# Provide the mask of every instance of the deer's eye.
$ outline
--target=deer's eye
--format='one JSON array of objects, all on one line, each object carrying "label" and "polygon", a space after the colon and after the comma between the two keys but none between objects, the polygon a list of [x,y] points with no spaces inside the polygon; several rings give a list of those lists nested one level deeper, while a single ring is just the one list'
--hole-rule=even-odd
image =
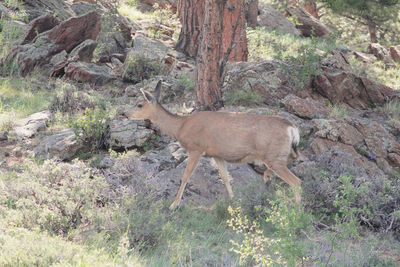
[{"label": "deer's eye", "polygon": [[142,108],[144,106],[142,104],[138,104],[137,106],[138,108]]}]

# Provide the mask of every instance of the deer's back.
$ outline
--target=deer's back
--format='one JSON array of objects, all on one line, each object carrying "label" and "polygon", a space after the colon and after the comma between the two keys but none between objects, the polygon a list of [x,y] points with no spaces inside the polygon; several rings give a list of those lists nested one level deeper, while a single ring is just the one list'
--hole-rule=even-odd
[{"label": "deer's back", "polygon": [[266,116],[254,114],[244,113],[206,112],[200,112],[187,117],[178,134],[178,140],[184,148],[190,151],[202,151],[208,156],[216,156],[224,159],[230,162],[237,162],[242,160],[247,157],[258,157],[260,153],[269,153],[273,150],[290,143],[290,138],[287,132],[287,127],[294,127],[290,122],[282,118],[274,116]]}]

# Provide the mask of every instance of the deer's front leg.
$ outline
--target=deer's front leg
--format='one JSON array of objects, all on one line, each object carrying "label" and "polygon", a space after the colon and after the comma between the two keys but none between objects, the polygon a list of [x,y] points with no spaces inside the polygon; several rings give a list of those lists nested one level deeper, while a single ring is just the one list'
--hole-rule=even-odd
[{"label": "deer's front leg", "polygon": [[183,193],[183,192],[188,181],[200,158],[202,154],[201,152],[189,152],[188,161],[182,178],[180,187],[176,197],[174,201],[170,206],[169,208],[172,210],[178,207],[180,203]]}]

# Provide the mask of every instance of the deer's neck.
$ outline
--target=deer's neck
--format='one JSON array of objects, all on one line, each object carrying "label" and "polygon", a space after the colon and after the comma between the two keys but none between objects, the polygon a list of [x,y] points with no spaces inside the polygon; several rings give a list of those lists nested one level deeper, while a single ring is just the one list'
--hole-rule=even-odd
[{"label": "deer's neck", "polygon": [[177,136],[178,132],[182,125],[185,119],[185,117],[172,114],[165,109],[160,105],[159,106],[158,112],[153,119],[153,123],[159,127],[162,132],[176,139],[177,139]]}]

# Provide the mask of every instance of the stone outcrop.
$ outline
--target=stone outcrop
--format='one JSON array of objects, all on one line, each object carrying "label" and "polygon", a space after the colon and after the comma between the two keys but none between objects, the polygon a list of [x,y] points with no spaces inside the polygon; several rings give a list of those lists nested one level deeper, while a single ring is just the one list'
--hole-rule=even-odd
[{"label": "stone outcrop", "polygon": [[111,73],[111,69],[106,66],[101,66],[93,63],[81,62],[71,62],[65,69],[65,76],[73,80],[81,82],[86,82],[90,84],[99,85],[103,85],[115,79],[115,78]]},{"label": "stone outcrop", "polygon": [[386,48],[381,45],[377,43],[371,43],[369,46],[369,51],[377,57],[378,59],[383,61],[387,63],[391,63],[393,62],[389,52]]},{"label": "stone outcrop", "polygon": [[389,51],[390,49],[390,54],[393,60],[394,61],[398,63],[400,63],[400,46],[390,46]]},{"label": "stone outcrop", "polygon": [[0,141],[4,141],[8,140],[8,133],[5,131],[0,131]]},{"label": "stone outcrop", "polygon": [[45,129],[47,124],[50,122],[50,118],[51,114],[50,111],[46,110],[41,112],[35,113],[31,115],[24,119],[19,120],[15,123],[14,128],[15,134],[16,132],[17,137],[22,138],[30,138],[34,136],[37,132]]},{"label": "stone outcrop", "polygon": [[149,125],[148,121],[138,120],[111,120],[109,124],[110,128],[110,134],[109,138],[108,143],[111,148],[116,150],[125,149],[136,147],[142,147],[146,141],[148,141],[153,134],[155,134],[153,130],[147,128]]},{"label": "stone outcrop", "polygon": [[270,6],[265,4],[260,3],[259,6],[258,24],[259,26],[263,26],[270,30],[273,30],[286,33],[291,34],[295,36],[300,36],[300,31],[282,14],[281,13]]},{"label": "stone outcrop", "polygon": [[23,0],[23,6],[26,11],[30,21],[34,19],[44,15],[48,13],[53,14],[61,21],[65,20],[71,17],[76,15],[71,8],[67,1],[45,0]]},{"label": "stone outcrop", "polygon": [[48,32],[47,35],[50,40],[54,41],[56,48],[55,48],[57,52],[65,50],[69,53],[78,45],[84,41],[88,39],[96,40],[101,28],[100,16],[97,12],[94,11],[78,17],[73,17],[61,23]]},{"label": "stone outcrop", "polygon": [[72,50],[69,56],[69,61],[71,62],[76,61],[91,62],[93,57],[93,53],[97,45],[97,42],[91,39],[87,39],[77,46]]},{"label": "stone outcrop", "polygon": [[46,14],[31,21],[29,25],[29,29],[25,34],[25,36],[21,44],[26,44],[32,42],[37,35],[44,32],[49,30],[59,24],[59,23],[58,19],[53,16],[49,14]]},{"label": "stone outcrop", "polygon": [[7,58],[6,61],[10,62],[14,60],[18,62],[20,74],[24,77],[26,75],[36,67],[48,64],[52,57],[64,50],[68,53],[79,44],[88,39],[96,39],[97,36],[100,30],[100,17],[95,11],[78,17],[74,17],[62,22],[50,30],[39,34],[33,41],[33,43],[17,46]]},{"label": "stone outcrop", "polygon": [[297,27],[296,28],[300,30],[303,36],[308,37],[315,36],[319,37],[323,37],[328,35],[332,32],[331,31],[327,26],[318,20],[308,13],[302,8],[298,6],[292,6],[288,8],[287,7],[287,12],[292,16],[294,16],[297,20],[299,24],[295,26]]},{"label": "stone outcrop", "polygon": [[158,62],[162,62],[166,57],[169,48],[160,41],[147,37],[141,34],[137,34],[133,40],[133,45],[129,52],[128,51],[127,57],[125,61],[128,64],[133,61],[138,57],[144,57],[152,61]]},{"label": "stone outcrop", "polygon": [[376,83],[369,79],[364,77],[360,77],[354,74],[345,71],[329,70],[325,70],[322,74],[318,75],[312,82],[312,87],[313,91],[328,99],[333,105],[337,105],[343,103],[348,105],[353,108],[365,109],[383,105],[387,100],[396,97],[395,92],[390,87]]},{"label": "stone outcrop", "polygon": [[307,119],[311,119],[321,117],[326,117],[330,114],[330,109],[318,102],[310,98],[304,99],[290,94],[283,99],[282,102],[290,113],[302,118]]},{"label": "stone outcrop", "polygon": [[377,60],[377,58],[373,55],[360,52],[356,51],[353,52],[353,53],[356,58],[359,59],[365,63],[371,63]]},{"label": "stone outcrop", "polygon": [[322,72],[315,77],[312,77],[310,84],[297,93],[298,96],[303,98],[310,97],[318,100],[323,103],[330,103],[334,105],[345,104],[353,108],[360,109],[365,109],[383,105],[387,100],[398,98],[399,94],[389,87],[375,82],[367,78],[359,76],[351,72],[351,68],[344,55],[339,52],[334,52],[334,54],[324,61],[322,67]]},{"label": "stone outcrop", "polygon": [[319,154],[329,150],[343,151],[352,154],[361,166],[370,167],[377,166],[386,173],[390,173],[395,167],[400,167],[398,160],[400,157],[400,145],[380,123],[360,119],[352,118],[346,119],[331,119],[327,120],[321,119],[312,121],[316,128],[315,139],[311,146],[315,154]]},{"label": "stone outcrop", "polygon": [[34,149],[35,157],[42,159],[46,159],[57,158],[61,160],[69,160],[74,157],[78,150],[82,148],[76,138],[75,134],[72,129],[67,128],[59,132],[50,136],[44,138]]},{"label": "stone outcrop", "polygon": [[264,61],[259,63],[249,62],[245,62],[231,63],[227,65],[225,81],[222,89],[224,95],[228,94],[232,91],[237,91],[254,92],[261,97],[263,103],[274,106],[279,104],[281,100],[285,98],[288,94],[296,94],[296,89],[292,85],[288,74],[283,70],[282,65],[286,63],[274,60],[275,61]]}]

